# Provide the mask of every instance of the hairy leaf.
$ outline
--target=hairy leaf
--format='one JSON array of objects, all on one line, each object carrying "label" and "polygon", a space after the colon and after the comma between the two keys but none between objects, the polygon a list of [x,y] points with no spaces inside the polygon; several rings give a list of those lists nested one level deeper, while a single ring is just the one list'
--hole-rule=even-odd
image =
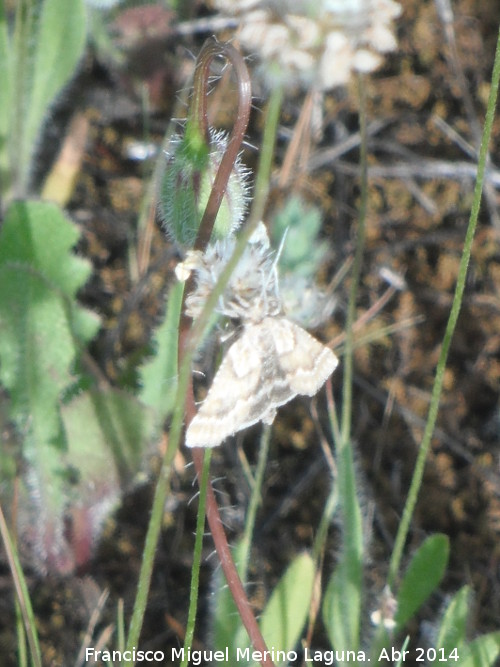
[{"label": "hairy leaf", "polygon": [[27,464],[26,487],[35,507],[36,524],[32,525],[28,516],[25,527],[28,541],[41,558],[57,569],[66,570],[70,565],[63,547],[63,522],[65,471],[61,456],[65,449],[64,434],[61,426],[60,405],[62,392],[73,382],[72,368],[83,344],[95,334],[99,323],[94,316],[75,304],[76,290],[87,280],[91,269],[87,262],[74,256],[71,249],[78,238],[78,231],[55,205],[39,203],[16,203],[10,207],[0,234],[0,379],[10,395],[10,415],[23,439],[23,455]]}]

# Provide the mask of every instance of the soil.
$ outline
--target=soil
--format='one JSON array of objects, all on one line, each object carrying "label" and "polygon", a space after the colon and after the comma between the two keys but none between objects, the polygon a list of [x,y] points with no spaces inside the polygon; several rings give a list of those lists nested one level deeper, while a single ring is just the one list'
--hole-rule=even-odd
[{"label": "soil", "polygon": [[[404,286],[357,331],[357,340],[373,333],[373,341],[358,345],[355,354],[353,438],[367,544],[365,615],[367,638],[373,632],[368,617],[381,593],[425,424],[437,362],[449,314],[471,207],[479,130],[483,124],[500,15],[497,1],[456,0],[453,4],[456,53],[431,0],[406,0],[397,30],[399,50],[385,59],[384,66],[364,81],[369,138],[367,238],[358,304],[359,318],[375,305],[387,287],[382,268],[404,279]],[[153,328],[160,320],[177,256],[154,214],[138,223],[154,161],[131,159],[131,148],[161,145],[172,114],[178,114],[177,91],[184,87],[206,33],[192,36],[160,35],[161,64],[146,72],[133,65],[142,56],[133,49],[121,68],[90,51],[77,79],[61,103],[49,132],[51,146],[66,139],[70,118],[78,113],[86,125],[86,140],[77,182],[65,207],[83,232],[78,252],[92,261],[95,271],[79,298],[102,316],[103,328],[90,351],[100,374],[116,387],[135,385],[137,363],[147,356]],[[413,645],[431,645],[436,623],[450,596],[467,583],[474,592],[469,623],[470,637],[500,628],[500,405],[500,225],[495,158],[500,147],[500,117],[495,119],[491,147],[492,175],[483,198],[463,303],[450,351],[439,416],[406,551],[407,560],[427,536],[439,532],[450,537],[450,564],[440,587],[426,603],[409,629]],[[116,621],[117,603],[123,599],[126,620],[131,610],[162,443],[151,457],[148,481],[125,491],[122,505],[107,522],[92,559],[82,571],[68,577],[42,576],[28,566],[26,571],[41,640],[44,664],[55,667],[73,665],[101,591],[110,592],[94,631],[94,638]],[[281,409],[275,422],[256,530],[251,564],[252,600],[258,610],[294,556],[311,546],[330,486],[330,475],[317,433],[330,440],[324,392],[311,404],[299,399]],[[355,83],[348,89],[324,97],[322,138],[301,147],[309,170],[294,170],[286,187],[278,186],[281,166],[304,99],[298,92],[285,101],[269,213],[293,191],[322,209],[322,238],[328,241],[331,255],[318,280],[326,286],[344,261],[354,255],[360,200],[359,149],[355,147],[330,160],[327,151],[359,132],[359,94]],[[157,556],[140,649],[168,649],[181,646],[187,615],[196,512],[196,488],[189,450],[178,453]],[[212,473],[230,542],[234,542],[243,529],[250,490],[241,462],[243,454],[254,465],[261,427],[256,427],[214,451]],[[0,653],[2,665],[17,665],[12,582],[4,561],[0,573]],[[217,561],[210,538],[205,539],[197,641],[203,647],[210,633],[210,598]],[[337,288],[338,309],[316,335],[326,341],[342,335],[351,274]],[[231,87],[223,84],[211,102],[212,123],[228,127],[235,106]],[[324,562],[325,582],[340,548],[338,526],[333,525]],[[262,113],[253,113],[247,144],[258,148],[262,132]],[[341,405],[342,362],[332,378],[336,405]],[[146,119],[140,93],[147,87],[152,105]],[[49,154],[40,165],[40,183],[53,164]],[[328,648],[319,621],[314,642]],[[255,165],[256,150],[248,147],[243,159]],[[256,108],[264,105],[256,84]]]}]

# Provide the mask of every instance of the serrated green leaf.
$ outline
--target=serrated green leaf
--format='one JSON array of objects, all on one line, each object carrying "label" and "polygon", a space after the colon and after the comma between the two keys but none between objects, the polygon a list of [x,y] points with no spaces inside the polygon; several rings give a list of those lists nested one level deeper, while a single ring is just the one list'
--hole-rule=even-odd
[{"label": "serrated green leaf", "polygon": [[61,454],[64,447],[59,414],[59,396],[71,379],[70,368],[74,358],[74,344],[64,304],[53,288],[38,275],[29,273],[26,265],[0,264],[0,378],[11,395],[11,416],[23,438],[23,453],[28,469],[27,483],[28,495],[36,505],[37,527],[34,548],[42,560],[58,561],[63,558],[58,549],[62,539],[62,525],[64,505],[64,469],[61,463]]},{"label": "serrated green leaf", "polygon": [[398,628],[403,627],[406,622],[411,619],[414,614],[437,587],[445,572],[449,556],[449,541],[446,535],[437,534],[427,538],[414,555],[404,576],[397,597],[398,607],[395,618]]},{"label": "serrated green leaf", "polygon": [[65,294],[72,298],[90,276],[92,269],[90,263],[71,252],[80,235],[76,226],[68,220],[59,207],[52,203],[31,201],[33,202],[16,202],[9,207],[0,238],[0,263],[11,262],[27,263],[34,271],[40,271],[44,277]]},{"label": "serrated green leaf", "polygon": [[56,447],[54,442],[44,442],[36,441],[30,432],[25,439],[23,450],[29,463],[23,476],[18,509],[18,530],[22,543],[29,546],[29,556],[40,572],[45,573],[49,571],[61,574],[67,574],[73,571],[75,564],[73,554],[65,536],[66,503],[67,499],[66,471],[62,461],[62,449]]},{"label": "serrated green leaf", "polygon": [[84,330],[87,338],[97,330],[97,319],[75,304],[76,291],[91,272],[88,263],[73,256],[71,249],[78,237],[77,230],[54,204],[32,203],[15,203],[10,207],[0,234],[0,380],[10,394],[10,416],[23,440],[23,455],[26,462],[25,501],[33,505],[26,509],[26,530],[32,530],[31,519],[35,521],[33,548],[41,559],[63,571],[70,567],[63,540],[66,470],[61,457],[65,449],[64,434],[61,427],[60,406],[61,394],[73,382],[72,369],[83,342],[78,340],[74,330],[75,315],[79,317],[78,334]]},{"label": "serrated green leaf", "polygon": [[[16,202],[9,207],[0,235],[0,266],[9,271],[13,281],[12,288],[22,290],[24,276],[32,276],[37,281],[45,282],[45,289],[57,297],[68,311],[68,316],[74,336],[82,343],[86,343],[94,337],[99,327],[99,321],[96,315],[78,305],[75,300],[76,293],[83,286],[90,276],[92,268],[88,261],[76,256],[72,250],[79,237],[79,232],[76,226],[64,216],[60,208],[53,204],[44,202]],[[57,345],[54,336],[50,339]]]},{"label": "serrated green leaf", "polygon": [[[437,639],[436,646],[443,649],[446,656],[455,648],[462,646],[466,640],[466,626],[469,607],[470,591],[470,587],[464,586],[451,600],[444,614],[441,622]],[[435,660],[435,665],[439,660]]]}]

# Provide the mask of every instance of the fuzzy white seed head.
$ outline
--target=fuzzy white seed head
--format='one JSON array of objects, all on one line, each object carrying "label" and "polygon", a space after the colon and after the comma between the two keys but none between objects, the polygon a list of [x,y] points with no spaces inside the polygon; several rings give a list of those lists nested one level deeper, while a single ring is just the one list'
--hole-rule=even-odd
[{"label": "fuzzy white seed head", "polygon": [[[260,223],[244,252],[215,308],[217,313],[231,319],[250,321],[259,321],[265,316],[277,314],[281,309],[277,275],[274,254],[270,249],[269,239],[264,225]],[[190,251],[183,262],[175,269],[178,279],[186,279],[194,270],[196,278],[196,288],[186,299],[186,313],[194,319],[198,317],[208,297],[213,290],[222,272],[233,253],[236,243],[236,238],[232,236],[209,245],[204,253]]]}]

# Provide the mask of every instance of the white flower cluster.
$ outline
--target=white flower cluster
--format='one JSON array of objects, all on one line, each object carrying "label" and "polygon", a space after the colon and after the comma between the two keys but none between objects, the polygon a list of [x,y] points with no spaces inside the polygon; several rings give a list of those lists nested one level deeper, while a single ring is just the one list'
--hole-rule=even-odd
[{"label": "white flower cluster", "polygon": [[[215,309],[218,314],[247,323],[260,322],[264,317],[277,315],[281,310],[275,253],[270,249],[270,243],[264,223],[259,223],[232,275]],[[193,270],[196,276],[196,287],[186,300],[186,312],[193,320],[198,317],[208,297],[213,290],[222,272],[234,251],[236,240],[234,235],[209,245],[203,254],[198,251],[188,251],[185,260],[176,267],[177,279],[185,281]]]},{"label": "white flower cluster", "polygon": [[241,20],[238,36],[241,43],[249,52],[258,54],[264,63],[261,71],[269,87],[278,83],[288,86],[299,83],[307,88],[312,87],[325,91],[348,83],[352,72],[369,72],[375,70],[382,62],[382,54],[395,50],[397,45],[391,22],[401,14],[401,5],[395,0],[213,0],[215,8],[225,13],[240,16]]}]

